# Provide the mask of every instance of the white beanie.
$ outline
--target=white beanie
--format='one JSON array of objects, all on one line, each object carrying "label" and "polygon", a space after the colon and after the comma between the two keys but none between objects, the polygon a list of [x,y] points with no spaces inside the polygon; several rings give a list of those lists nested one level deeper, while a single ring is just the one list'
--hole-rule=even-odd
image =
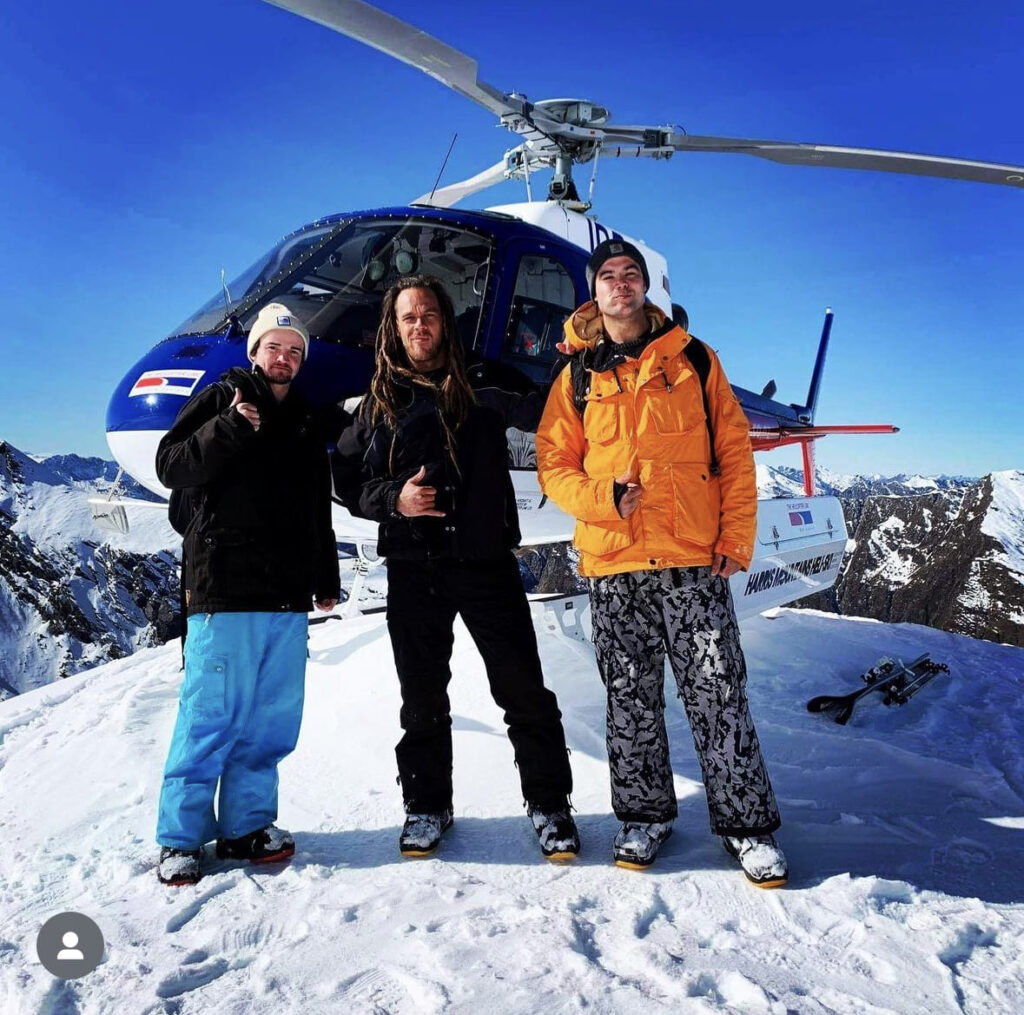
[{"label": "white beanie", "polygon": [[309,354],[309,334],[302,322],[282,303],[270,303],[263,307],[257,316],[248,335],[246,347],[247,355],[251,360],[253,352],[261,338],[267,333],[273,330],[289,330],[301,337],[304,347],[303,360],[307,359]]}]

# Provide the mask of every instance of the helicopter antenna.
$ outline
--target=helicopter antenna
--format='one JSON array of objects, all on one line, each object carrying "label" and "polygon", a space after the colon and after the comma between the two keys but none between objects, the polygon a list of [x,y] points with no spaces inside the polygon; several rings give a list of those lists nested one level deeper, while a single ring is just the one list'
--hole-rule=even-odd
[{"label": "helicopter antenna", "polygon": [[225,268],[220,270],[220,276],[221,284],[225,297],[225,308],[226,312],[230,313],[230,308],[232,300],[231,295],[226,280]]},{"label": "helicopter antenna", "polygon": [[429,197],[425,203],[431,203],[455,143],[457,139],[457,132],[455,132],[447,152],[432,189]]}]

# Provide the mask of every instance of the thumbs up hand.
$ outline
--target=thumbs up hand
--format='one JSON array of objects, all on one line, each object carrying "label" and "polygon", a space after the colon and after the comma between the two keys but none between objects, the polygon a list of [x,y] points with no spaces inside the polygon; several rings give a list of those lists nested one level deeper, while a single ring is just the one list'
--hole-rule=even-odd
[{"label": "thumbs up hand", "polygon": [[260,426],[260,416],[257,407],[251,403],[242,401],[242,395],[240,389],[236,388],[234,394],[234,398],[230,405],[234,410],[244,418],[253,426],[254,430],[258,430]]},{"label": "thumbs up hand", "polygon": [[421,466],[417,473],[406,481],[396,501],[396,510],[405,517],[425,516],[436,517],[444,517],[444,512],[435,509],[436,487],[422,485],[425,478],[425,467]]}]

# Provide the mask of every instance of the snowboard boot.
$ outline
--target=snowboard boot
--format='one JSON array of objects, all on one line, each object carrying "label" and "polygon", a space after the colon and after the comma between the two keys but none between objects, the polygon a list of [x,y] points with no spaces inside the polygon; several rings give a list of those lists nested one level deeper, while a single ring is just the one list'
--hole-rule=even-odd
[{"label": "snowboard boot", "polygon": [[201,850],[185,850],[172,847],[161,846],[157,872],[160,883],[172,886],[179,886],[195,884],[199,881],[202,875],[201,866]]},{"label": "snowboard boot", "polygon": [[748,880],[756,886],[767,889],[784,886],[788,879],[788,867],[785,856],[775,842],[774,838],[771,834],[748,837],[723,836],[722,840],[726,851],[738,861]]},{"label": "snowboard boot", "polygon": [[400,836],[399,845],[401,854],[406,857],[422,857],[431,855],[439,845],[443,834],[453,823],[453,815],[451,809],[438,813],[408,813]]},{"label": "snowboard boot", "polygon": [[235,839],[218,838],[216,845],[216,854],[219,859],[239,859],[254,863],[270,863],[289,859],[295,853],[295,842],[290,832],[278,828],[272,824],[264,828]]},{"label": "snowboard boot", "polygon": [[618,866],[630,869],[645,869],[654,862],[661,844],[672,834],[672,821],[644,823],[626,821],[615,837],[613,844],[614,863]]},{"label": "snowboard boot", "polygon": [[539,840],[543,855],[550,861],[574,860],[580,850],[580,840],[576,825],[567,807],[548,812],[530,805],[527,812]]}]

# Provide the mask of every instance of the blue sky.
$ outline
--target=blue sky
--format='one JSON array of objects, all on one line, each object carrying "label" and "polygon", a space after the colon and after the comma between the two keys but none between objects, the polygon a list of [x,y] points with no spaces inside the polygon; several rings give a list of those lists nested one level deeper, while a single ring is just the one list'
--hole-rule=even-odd
[{"label": "blue sky", "polygon": [[[474,175],[516,142],[486,111],[384,55],[257,0],[187,0],[157,6],[117,0],[97,7],[41,0],[34,5],[7,5],[0,17],[6,43],[0,87],[6,97],[0,143],[0,292],[5,311],[5,391],[0,403],[0,437],[30,452],[72,451],[108,456],[102,426],[109,392],[140,355],[215,292],[222,267],[232,278],[288,231],[325,213],[406,202],[430,189],[454,131],[459,135],[443,183]],[[804,400],[824,306],[833,305],[837,318],[817,416],[821,423],[892,422],[903,428],[897,437],[829,438],[818,445],[818,463],[838,471],[979,473],[1024,466],[1024,425],[1019,403],[1024,381],[1024,193],[1008,188],[880,174],[787,167],[740,155],[686,155],[664,162],[602,162],[595,207],[603,223],[643,239],[668,257],[674,292],[689,310],[693,331],[718,349],[732,381],[757,391],[773,376],[782,401]],[[531,1],[505,7],[389,0],[384,8],[477,58],[483,81],[533,98],[581,96],[607,105],[618,122],[679,124],[692,133],[891,148],[1024,165],[1024,128],[1013,111],[1024,59],[1024,17],[1013,3],[791,3],[555,5]],[[521,200],[522,186],[510,182],[467,201],[472,206]],[[775,452],[763,462],[794,463],[790,452]]]}]

